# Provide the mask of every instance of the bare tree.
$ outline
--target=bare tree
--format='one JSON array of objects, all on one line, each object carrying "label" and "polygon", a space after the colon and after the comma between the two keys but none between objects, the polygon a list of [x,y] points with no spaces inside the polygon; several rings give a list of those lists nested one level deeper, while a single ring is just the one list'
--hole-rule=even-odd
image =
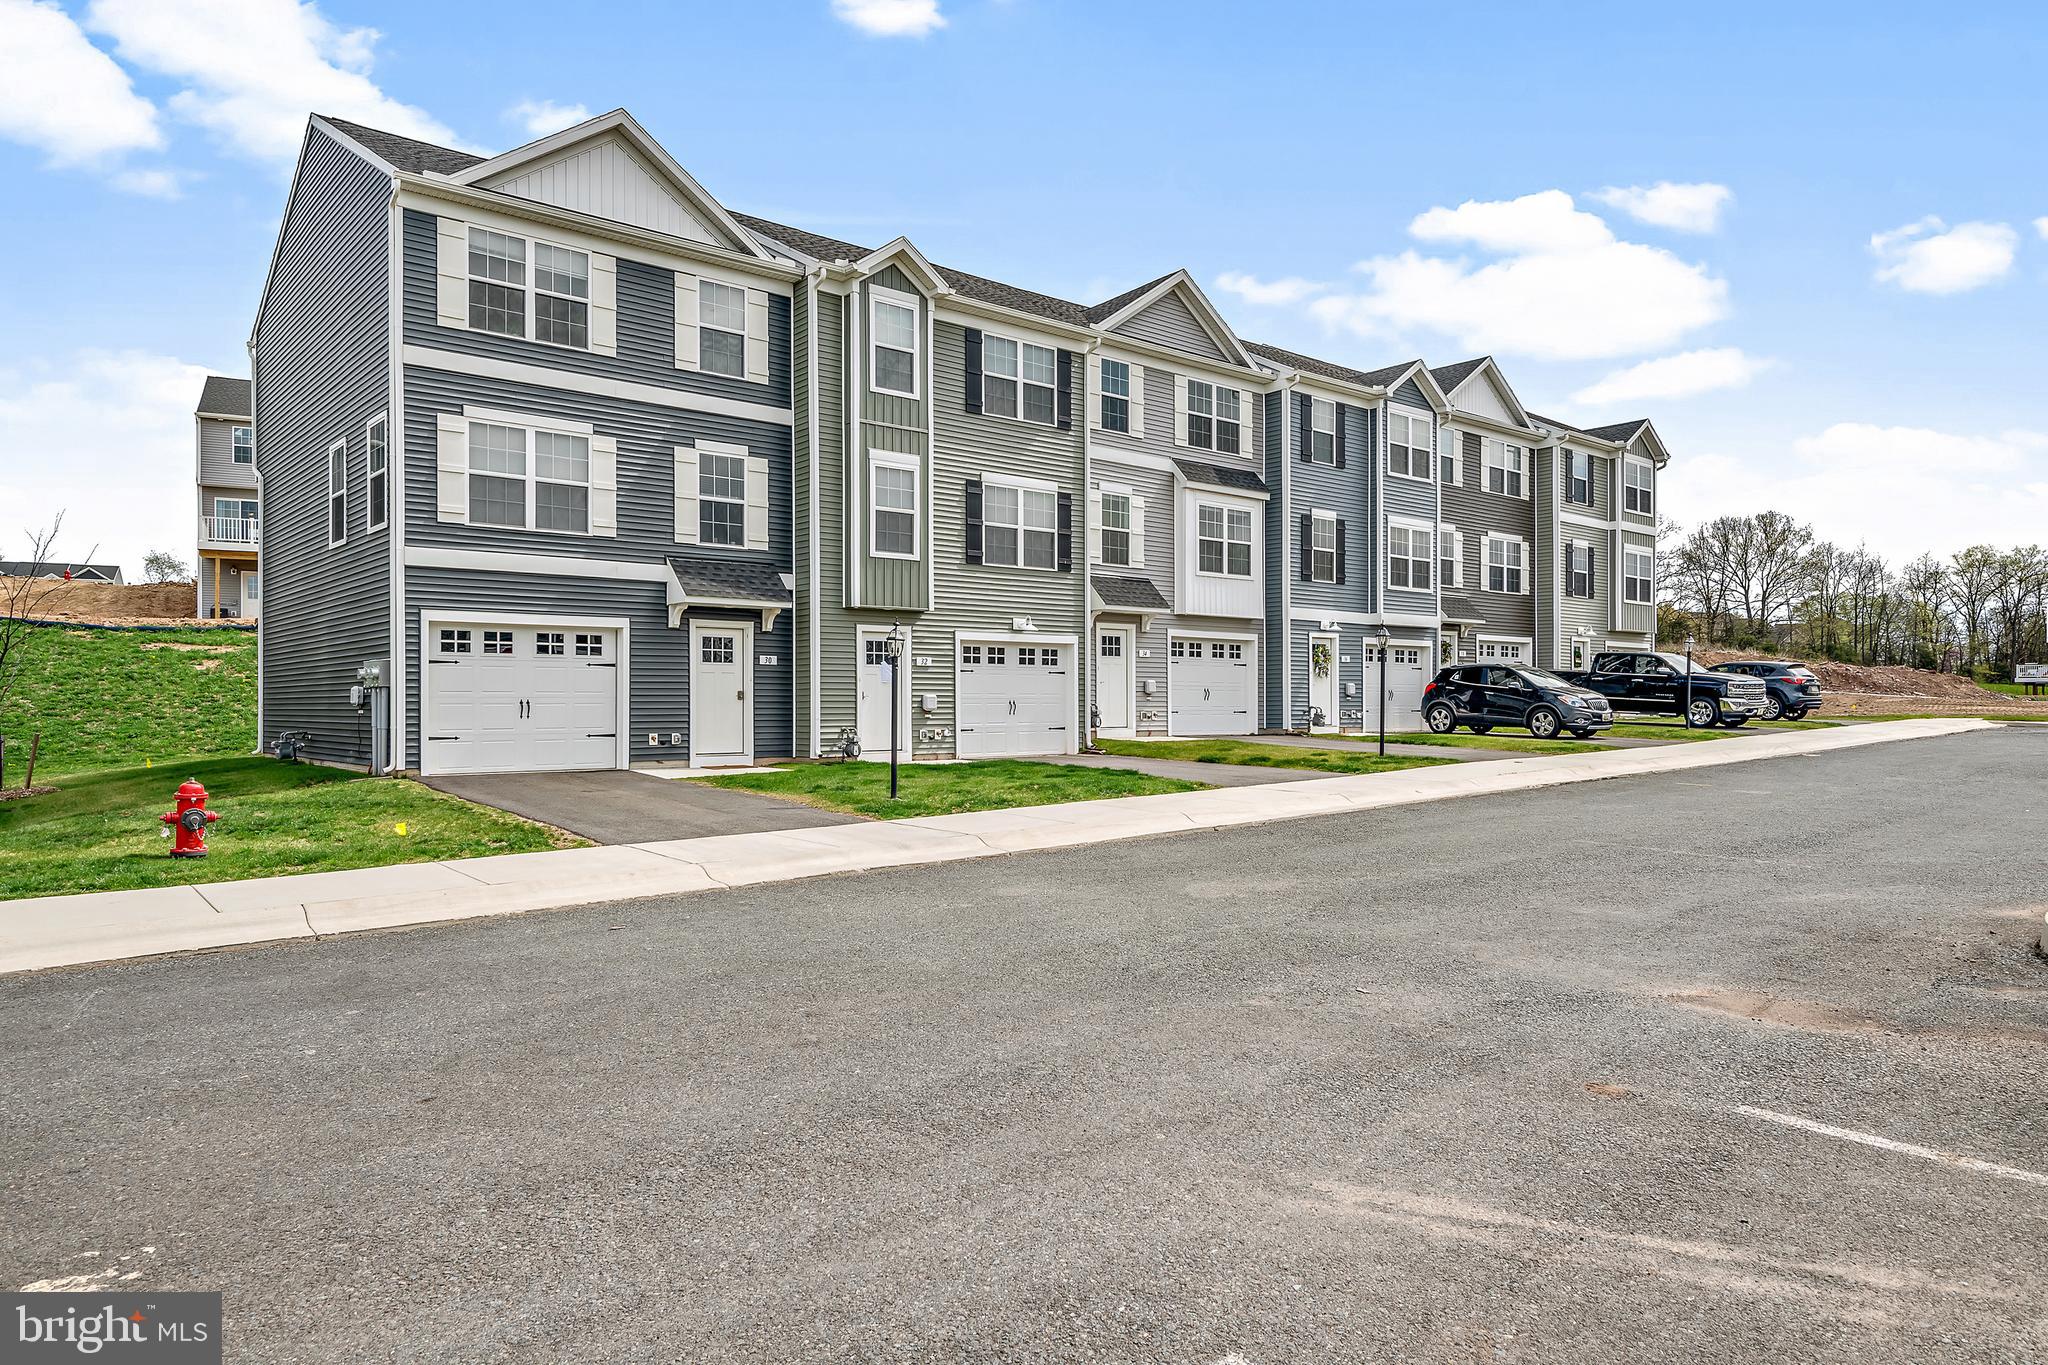
[{"label": "bare tree", "polygon": [[1963,644],[1963,666],[1968,669],[1977,663],[1991,607],[2007,568],[2004,556],[1988,544],[1966,548],[1954,556],[1949,576],[1952,603],[1957,616]]},{"label": "bare tree", "polygon": [[143,562],[145,578],[148,583],[159,584],[185,581],[191,572],[185,562],[168,551],[153,551],[145,555]]},{"label": "bare tree", "polygon": [[[4,716],[7,703],[37,638],[29,621],[40,616],[50,597],[64,587],[64,563],[56,560],[53,554],[61,533],[64,514],[60,511],[46,531],[28,531],[30,552],[26,559],[32,572],[20,577],[0,578],[0,716]],[[54,577],[43,577],[45,567]]]}]

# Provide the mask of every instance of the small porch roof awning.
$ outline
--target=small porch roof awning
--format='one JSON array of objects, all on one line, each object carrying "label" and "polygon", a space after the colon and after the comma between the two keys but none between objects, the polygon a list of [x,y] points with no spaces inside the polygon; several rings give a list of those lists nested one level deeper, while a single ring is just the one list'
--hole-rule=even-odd
[{"label": "small porch roof awning", "polygon": [[1145,577],[1125,577],[1096,572],[1090,578],[1091,592],[1097,610],[1142,616],[1148,626],[1152,616],[1169,610],[1169,603],[1153,581]]},{"label": "small porch roof awning", "polygon": [[692,608],[714,608],[759,611],[763,630],[772,630],[779,615],[793,606],[793,579],[761,559],[698,555],[670,556],[667,561],[671,576],[668,598],[672,626],[680,626],[683,615]]},{"label": "small porch roof awning", "polygon": [[1174,462],[1182,479],[1191,484],[1249,497],[1266,498],[1269,492],[1268,485],[1259,475],[1248,470],[1175,456]]}]

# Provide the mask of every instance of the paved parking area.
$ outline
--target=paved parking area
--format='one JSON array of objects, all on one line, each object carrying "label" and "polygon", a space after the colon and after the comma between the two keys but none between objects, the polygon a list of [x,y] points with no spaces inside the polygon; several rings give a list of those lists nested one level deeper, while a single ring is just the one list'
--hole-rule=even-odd
[{"label": "paved parking area", "polygon": [[756,793],[709,786],[694,780],[667,780],[628,770],[451,776],[422,779],[435,789],[566,829],[600,844],[623,844],[856,823],[861,817],[832,812]]}]

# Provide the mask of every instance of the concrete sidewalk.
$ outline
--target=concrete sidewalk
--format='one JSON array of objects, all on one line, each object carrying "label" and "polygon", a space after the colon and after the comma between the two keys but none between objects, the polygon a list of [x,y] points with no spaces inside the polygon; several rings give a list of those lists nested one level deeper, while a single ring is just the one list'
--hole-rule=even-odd
[{"label": "concrete sidewalk", "polygon": [[180,887],[0,902],[0,974],[268,941],[311,939],[331,935],[1049,848],[1058,848],[1639,775],[1691,770],[1991,728],[1983,719],[1907,721],[1762,736],[1739,743],[1708,743],[1429,767],[1397,772],[879,822],[522,854]]}]

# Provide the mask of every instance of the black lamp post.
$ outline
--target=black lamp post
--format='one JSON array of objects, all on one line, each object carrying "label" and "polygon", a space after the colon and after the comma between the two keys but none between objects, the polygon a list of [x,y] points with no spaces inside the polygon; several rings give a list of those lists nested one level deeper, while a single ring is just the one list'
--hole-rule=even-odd
[{"label": "black lamp post", "polygon": [[885,652],[890,668],[891,686],[890,763],[890,798],[894,800],[898,798],[900,738],[903,637],[899,623],[892,622],[891,630],[885,640]]},{"label": "black lamp post", "polygon": [[1385,626],[1381,624],[1376,633],[1379,669],[1378,732],[1378,752],[1380,757],[1385,757],[1386,731],[1385,709],[1388,697],[1386,685],[1388,648],[1391,636]]},{"label": "black lamp post", "polygon": [[1684,641],[1686,664],[1686,676],[1684,694],[1684,723],[1686,728],[1693,728],[1694,724],[1691,707],[1694,637],[1689,632]]}]

